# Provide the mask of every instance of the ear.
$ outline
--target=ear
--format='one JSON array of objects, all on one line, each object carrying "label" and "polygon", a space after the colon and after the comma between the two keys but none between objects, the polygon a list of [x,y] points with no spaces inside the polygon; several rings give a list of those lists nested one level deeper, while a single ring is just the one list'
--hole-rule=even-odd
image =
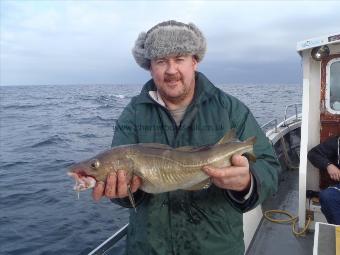
[{"label": "ear", "polygon": [[151,62],[150,64],[149,71],[152,78],[153,78],[153,68]]},{"label": "ear", "polygon": [[198,66],[198,62],[195,56],[192,56],[192,60],[194,71],[196,71]]}]

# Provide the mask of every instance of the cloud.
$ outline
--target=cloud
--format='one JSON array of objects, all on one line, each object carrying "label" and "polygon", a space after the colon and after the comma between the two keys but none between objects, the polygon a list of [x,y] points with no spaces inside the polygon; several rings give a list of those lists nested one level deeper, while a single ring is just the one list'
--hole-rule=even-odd
[{"label": "cloud", "polygon": [[[194,22],[204,33],[208,41],[208,51],[202,66],[202,70],[207,70],[211,76],[219,77],[218,82],[229,81],[231,76],[236,81],[245,81],[245,75],[241,68],[256,70],[269,68],[272,72],[259,72],[264,76],[245,74],[255,80],[268,80],[282,82],[292,82],[286,77],[294,77],[298,80],[297,72],[284,66],[293,64],[299,70],[299,58],[295,50],[297,41],[333,32],[339,27],[340,18],[335,11],[340,9],[340,3],[329,1],[325,4],[321,2],[303,2],[289,1],[285,2],[255,1],[124,1],[13,1],[1,1],[1,42],[0,85],[75,83],[143,83],[150,74],[139,69],[131,54],[131,49],[140,31],[146,31],[157,23],[165,20],[174,19],[185,22]],[[234,72],[228,78],[221,75],[226,65]],[[289,72],[285,75],[277,75],[284,71]]]}]

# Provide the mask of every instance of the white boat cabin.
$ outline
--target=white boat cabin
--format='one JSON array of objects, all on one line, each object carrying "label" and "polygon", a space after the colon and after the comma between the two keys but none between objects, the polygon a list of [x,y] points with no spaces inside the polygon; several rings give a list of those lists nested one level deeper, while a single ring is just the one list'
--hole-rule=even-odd
[{"label": "white boat cabin", "polygon": [[314,221],[327,222],[320,210],[320,206],[315,206],[307,199],[306,194],[307,190],[317,191],[328,186],[332,182],[327,174],[323,174],[310,163],[307,158],[308,151],[315,146],[329,137],[340,134],[340,33],[327,36],[302,41],[297,44],[297,50],[302,57],[303,77],[302,121],[301,128],[300,160],[299,173],[299,226],[301,229],[305,225],[306,215],[312,215]]}]

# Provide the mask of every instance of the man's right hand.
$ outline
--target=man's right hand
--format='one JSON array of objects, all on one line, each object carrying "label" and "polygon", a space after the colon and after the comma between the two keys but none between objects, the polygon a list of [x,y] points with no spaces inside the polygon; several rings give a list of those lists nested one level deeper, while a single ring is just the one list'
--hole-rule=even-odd
[{"label": "man's right hand", "polygon": [[[120,170],[119,171],[110,173],[108,174],[106,182],[97,182],[95,187],[93,189],[92,196],[95,201],[98,201],[104,196],[111,199],[114,198],[123,198],[128,196],[128,187],[129,181],[125,173],[127,172]],[[140,186],[141,186],[142,182],[141,178],[137,176],[133,176],[131,182],[130,186],[131,190],[132,193],[136,192]]]},{"label": "man's right hand", "polygon": [[330,176],[331,179],[336,181],[340,181],[340,169],[335,166],[336,165],[330,164],[327,167],[327,171]]}]

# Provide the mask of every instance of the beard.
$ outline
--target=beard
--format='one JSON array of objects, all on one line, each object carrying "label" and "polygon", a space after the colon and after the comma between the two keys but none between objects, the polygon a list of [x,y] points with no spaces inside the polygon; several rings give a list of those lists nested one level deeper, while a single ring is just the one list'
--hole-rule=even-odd
[{"label": "beard", "polygon": [[[177,73],[178,74],[172,74],[170,75],[168,74],[164,76],[164,80],[165,86],[162,88],[161,86],[158,90],[162,98],[174,104],[176,104],[180,103],[186,99],[190,93],[190,86],[189,84],[185,84],[182,78],[181,74]],[[170,83],[173,82],[180,82],[180,84],[174,85],[174,89],[178,92],[174,94],[170,92],[172,92],[172,85],[166,85],[166,83]]]}]

